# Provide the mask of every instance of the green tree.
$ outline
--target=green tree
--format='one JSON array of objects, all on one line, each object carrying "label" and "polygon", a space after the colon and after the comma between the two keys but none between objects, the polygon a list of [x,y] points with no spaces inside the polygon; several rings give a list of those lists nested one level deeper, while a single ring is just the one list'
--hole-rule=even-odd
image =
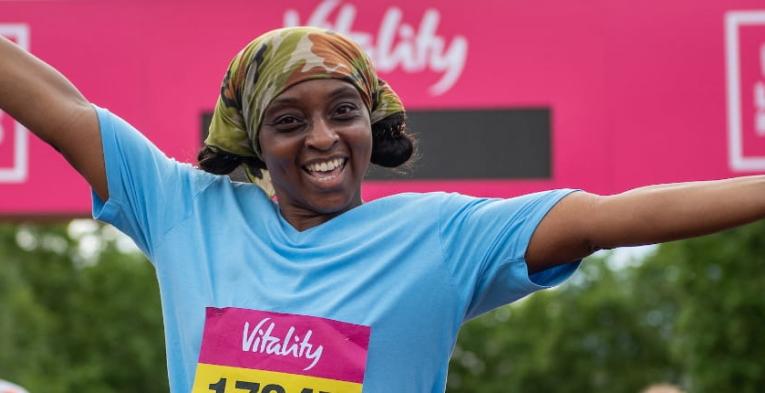
[{"label": "green tree", "polygon": [[39,302],[31,284],[23,268],[26,261],[20,254],[15,238],[16,232],[14,227],[0,227],[0,292],[0,377],[12,378],[18,381],[30,381],[43,374],[47,368],[55,366],[55,352],[51,349],[46,337],[51,337],[53,318],[49,310]]},{"label": "green tree", "polygon": [[[712,236],[661,245],[653,256],[634,266],[612,268],[605,258],[590,258],[570,281],[557,289],[545,291],[471,321],[465,326],[455,349],[449,377],[448,392],[637,392],[654,382],[674,382],[693,392],[758,392],[765,383],[765,270],[765,223],[760,223]],[[158,290],[152,267],[140,254],[119,252],[114,241],[105,240],[95,257],[84,256],[79,245],[86,240],[70,236],[64,225],[0,225],[0,377],[21,383],[34,392],[166,392],[167,384]]]},{"label": "green tree", "polygon": [[650,316],[666,312],[666,304],[655,305],[635,297],[628,272],[611,270],[602,260],[590,260],[584,264],[576,278],[562,288],[538,293],[523,301],[500,309],[467,324],[463,329],[452,363],[449,385],[449,392],[626,392],[634,393],[653,382],[679,379],[678,372],[666,348],[668,336],[656,333],[662,322]]},{"label": "green tree", "polygon": [[570,282],[557,289],[536,294],[528,299],[495,311],[467,324],[464,328],[454,354],[449,375],[449,392],[636,392],[655,382],[674,382],[694,392],[760,392],[765,382],[765,221],[707,237],[661,245],[655,254],[637,266],[615,269],[597,258],[590,258]]},{"label": "green tree", "polygon": [[681,306],[676,322],[676,338],[672,343],[673,355],[680,363],[687,376],[687,382],[692,392],[762,392],[765,380],[765,221],[749,226],[711,236],[666,245],[660,253],[646,263],[646,268],[657,269],[661,266],[675,266],[670,278],[673,282],[672,287]]},{"label": "green tree", "polygon": [[66,234],[65,226],[0,226],[0,285],[0,308],[4,315],[0,324],[0,338],[3,349],[0,353],[0,376],[24,385],[33,392],[167,392],[167,383],[161,315],[156,280],[151,267],[141,255],[120,253],[112,241],[106,241],[101,251],[90,260],[79,254],[79,243]]}]

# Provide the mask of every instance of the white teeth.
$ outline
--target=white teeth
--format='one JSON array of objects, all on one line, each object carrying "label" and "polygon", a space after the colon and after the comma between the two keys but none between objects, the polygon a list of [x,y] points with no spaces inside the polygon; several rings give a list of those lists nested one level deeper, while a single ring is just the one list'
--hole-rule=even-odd
[{"label": "white teeth", "polygon": [[316,172],[326,172],[331,171],[339,167],[343,163],[343,159],[335,159],[330,161],[319,163],[311,164],[306,167],[309,171]]}]

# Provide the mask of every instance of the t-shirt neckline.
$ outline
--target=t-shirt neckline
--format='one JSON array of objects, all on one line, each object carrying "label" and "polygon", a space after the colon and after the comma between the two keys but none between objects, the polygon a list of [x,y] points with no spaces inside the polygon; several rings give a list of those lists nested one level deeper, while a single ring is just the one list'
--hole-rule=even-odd
[{"label": "t-shirt neckline", "polygon": [[350,209],[324,222],[301,231],[297,230],[282,214],[278,202],[272,200],[268,200],[271,202],[278,220],[283,232],[290,238],[295,239],[297,238],[302,239],[312,235],[312,234],[330,230],[346,221],[351,219],[367,210],[369,205],[373,205],[386,197],[367,201],[362,201],[360,205]]}]

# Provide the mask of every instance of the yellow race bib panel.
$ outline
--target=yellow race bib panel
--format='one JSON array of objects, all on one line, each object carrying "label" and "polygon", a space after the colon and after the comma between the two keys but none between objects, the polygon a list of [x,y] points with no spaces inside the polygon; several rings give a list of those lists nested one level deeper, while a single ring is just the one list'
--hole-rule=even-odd
[{"label": "yellow race bib panel", "polygon": [[[194,392],[235,393],[337,393],[359,393],[363,390],[361,384],[337,380],[258,370],[203,364],[199,364],[197,369]],[[198,391],[197,387],[204,387]]]}]

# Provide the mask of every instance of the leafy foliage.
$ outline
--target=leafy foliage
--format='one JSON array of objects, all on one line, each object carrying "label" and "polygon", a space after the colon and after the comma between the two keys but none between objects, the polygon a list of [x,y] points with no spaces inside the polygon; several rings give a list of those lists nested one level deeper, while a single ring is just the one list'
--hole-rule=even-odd
[{"label": "leafy foliage", "polygon": [[101,252],[91,260],[84,260],[78,253],[78,243],[68,235],[64,227],[23,226],[2,226],[0,231],[0,309],[3,313],[0,325],[0,377],[22,384],[32,392],[167,392],[167,381],[161,316],[156,281],[151,267],[140,255],[119,253],[113,242],[107,242]]},{"label": "leafy foliage", "polygon": [[[466,323],[454,352],[449,377],[448,392],[637,392],[655,382],[671,382],[694,392],[758,392],[765,383],[765,223],[760,223],[712,236],[662,245],[655,254],[638,264],[614,269],[605,257],[588,259],[570,281],[559,288],[545,291]],[[104,239],[95,256],[84,255],[81,246],[87,239],[72,236],[63,225],[0,225],[0,377],[19,383],[34,392],[166,392],[167,381],[158,290],[152,267],[138,254],[121,252],[114,241]]]},{"label": "leafy foliage", "polygon": [[637,266],[613,269],[604,261],[591,258],[585,262],[577,276],[561,288],[537,294],[528,299],[497,310],[467,324],[463,330],[452,360],[448,392],[465,392],[637,392],[656,382],[671,382],[694,392],[758,392],[765,383],[765,221],[749,226],[711,236],[661,245],[656,253]]}]

